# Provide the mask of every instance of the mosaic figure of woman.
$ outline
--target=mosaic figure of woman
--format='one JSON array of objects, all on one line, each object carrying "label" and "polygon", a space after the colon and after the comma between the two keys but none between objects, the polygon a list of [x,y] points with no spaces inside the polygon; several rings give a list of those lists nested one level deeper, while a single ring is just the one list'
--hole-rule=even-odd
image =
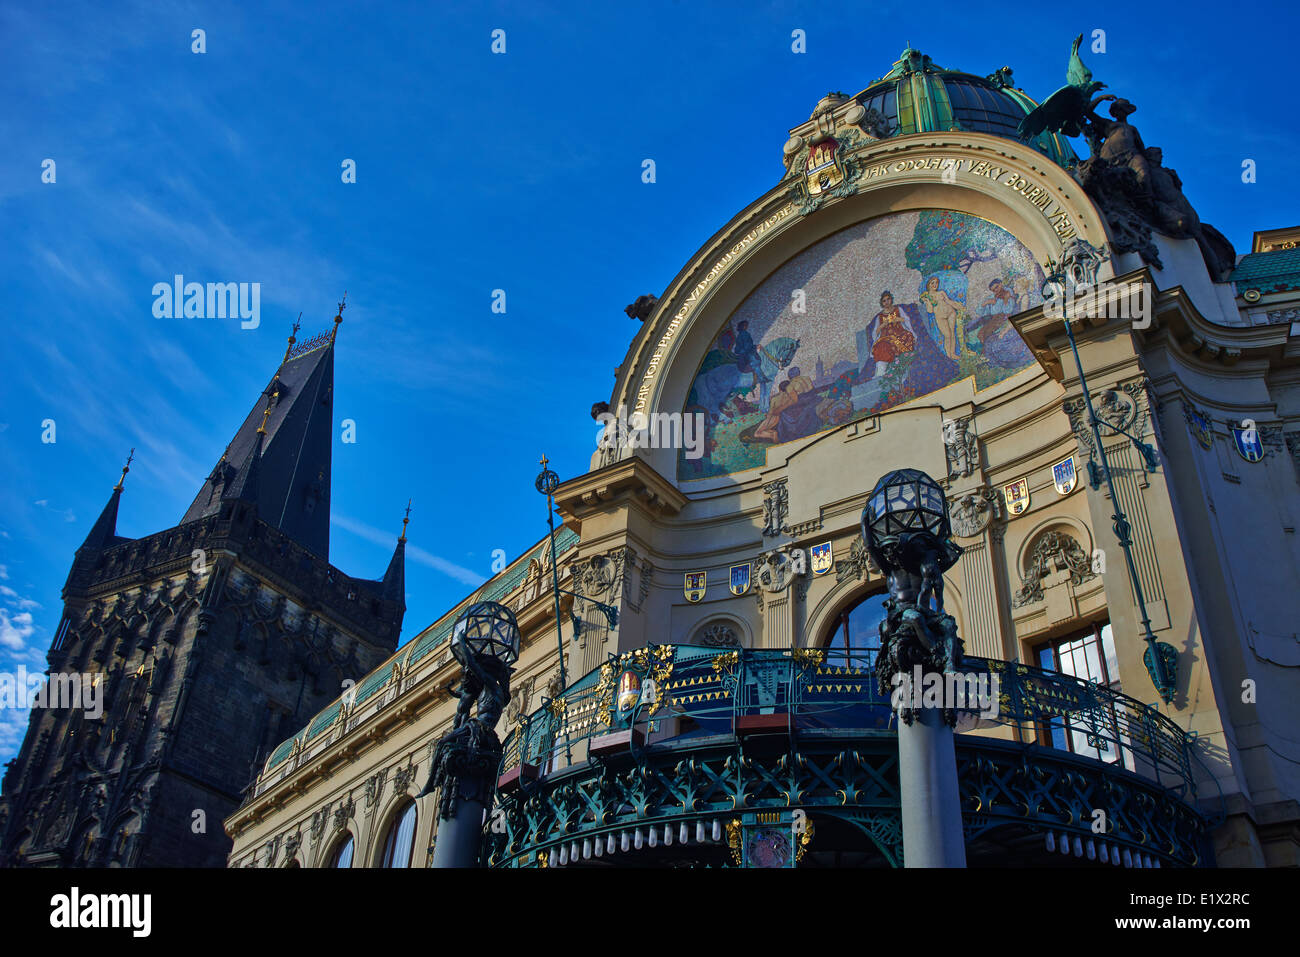
[{"label": "mosaic figure of woman", "polygon": [[927,281],[925,290],[919,297],[921,303],[931,317],[941,339],[941,345],[945,353],[953,358],[960,356],[960,344],[958,338],[959,321],[964,311],[960,303],[951,299],[945,291],[940,288],[940,280],[938,276],[933,276]]}]

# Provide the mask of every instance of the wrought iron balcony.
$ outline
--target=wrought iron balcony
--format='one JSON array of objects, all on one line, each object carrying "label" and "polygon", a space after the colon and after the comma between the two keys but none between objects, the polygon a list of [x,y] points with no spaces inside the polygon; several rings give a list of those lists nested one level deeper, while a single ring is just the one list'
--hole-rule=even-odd
[{"label": "wrought iron balcony", "polygon": [[[876,685],[873,654],[816,649],[723,651],[697,646],[651,646],[621,655],[573,682],[558,699],[547,699],[506,738],[496,828],[489,838],[494,865],[535,865],[589,836],[616,848],[615,835],[641,824],[711,836],[739,811],[807,809],[847,820],[869,836],[888,864],[901,862],[903,848],[889,815],[898,807],[894,713]],[[992,696],[959,709],[958,755],[965,826],[971,841],[998,829],[1003,847],[1011,824],[1018,853],[1047,846],[1092,855],[1096,839],[1145,863],[1192,864],[1203,858],[1202,839],[1209,822],[1196,806],[1193,741],[1171,719],[1123,694],[1080,679],[1015,663],[966,657],[963,688]],[[1106,813],[1107,825],[1100,838],[1093,824],[1098,808]]]}]

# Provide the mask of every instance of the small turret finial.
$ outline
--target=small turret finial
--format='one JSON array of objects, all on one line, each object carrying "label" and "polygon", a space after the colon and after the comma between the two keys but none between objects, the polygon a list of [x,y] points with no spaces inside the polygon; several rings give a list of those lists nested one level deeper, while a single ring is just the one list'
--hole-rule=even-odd
[{"label": "small turret finial", "polygon": [[114,486],[114,490],[119,492],[123,490],[125,478],[130,469],[130,465],[133,460],[135,448],[132,448],[128,457],[127,463],[123,467],[118,483]]},{"label": "small turret finial", "polygon": [[283,361],[287,361],[291,353],[296,342],[296,334],[299,330],[301,325],[301,319],[302,313],[300,312],[298,318],[293,325],[291,333],[288,338],[285,356]]},{"label": "small turret finial", "polygon": [[342,313],[346,306],[346,297],[347,293],[345,289],[343,297],[338,306],[338,310],[334,319],[334,326],[331,335],[331,341],[332,343],[337,335],[339,326],[343,320]]},{"label": "small turret finial", "polygon": [[271,413],[271,406],[274,397],[278,395],[278,391],[273,391],[267,395],[267,403],[263,413],[263,421],[257,430],[257,434],[265,436],[267,434],[266,427],[267,421]]},{"label": "small turret finial", "polygon": [[539,464],[544,468],[546,467],[549,461],[547,457],[543,454],[542,458],[540,459]]},{"label": "small turret finial", "polygon": [[408,505],[405,510],[405,516],[403,520],[403,527],[401,535],[399,539],[399,543],[404,543],[406,540],[406,528],[409,522],[409,517],[411,510],[411,499],[408,499]]}]

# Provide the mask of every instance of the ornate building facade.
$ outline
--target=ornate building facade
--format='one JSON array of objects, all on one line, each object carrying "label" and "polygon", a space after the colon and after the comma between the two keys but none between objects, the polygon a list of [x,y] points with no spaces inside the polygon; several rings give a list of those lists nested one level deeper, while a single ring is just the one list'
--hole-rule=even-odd
[{"label": "ornate building facade", "polygon": [[[1108,120],[1078,71],[1075,45],[1069,86],[1036,104],[1003,69],[985,76],[944,69],[909,49],[885,76],[854,96],[827,94],[784,143],[785,176],[708,240],[660,296],[643,296],[626,311],[639,324],[610,396],[592,416],[679,429],[698,421],[703,441],[607,442],[554,496],[565,526],[557,548],[558,603],[545,540],[431,626],[272,752],[246,801],[228,820],[232,866],[427,866],[436,837],[429,773],[434,746],[451,724],[458,671],[447,641],[457,615],[474,600],[495,600],[514,610],[524,642],[500,732],[507,744],[483,860],[493,866],[757,864],[896,865],[904,861],[893,716],[871,678],[886,594],[858,525],[875,480],[895,468],[917,468],[943,482],[961,557],[941,583],[972,668],[1001,682],[996,713],[960,724],[957,749],[967,858],[973,863],[1075,863],[1081,866],[1293,865],[1300,861],[1300,753],[1296,742],[1300,471],[1300,229],[1262,233],[1244,258],[1194,213],[1176,176],[1129,122],[1133,104],[1112,98]],[[1101,250],[1097,285],[1066,306],[1074,343],[1043,283],[1072,247]],[[1083,133],[1092,154],[1081,161],[1064,136]]]},{"label": "ornate building facade", "polygon": [[334,354],[335,331],[298,343],[292,336],[283,361],[177,526],[136,540],[118,536],[116,527],[123,482],[119,482],[74,560],[63,594],[64,612],[48,655],[50,674],[87,676],[102,691],[101,715],[76,706],[34,709],[23,746],[5,772],[0,810],[0,862],[7,866],[223,866],[231,845],[220,823],[240,802],[244,788],[276,743],[336,696],[346,679],[361,678],[395,649],[404,612],[404,535],[382,580],[353,579],[328,562]]}]

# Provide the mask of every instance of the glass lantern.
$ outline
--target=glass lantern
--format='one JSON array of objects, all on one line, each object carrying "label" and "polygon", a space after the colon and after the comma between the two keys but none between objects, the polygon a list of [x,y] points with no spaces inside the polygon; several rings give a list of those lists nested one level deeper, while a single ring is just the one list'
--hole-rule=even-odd
[{"label": "glass lantern", "polygon": [[465,664],[463,656],[466,651],[476,657],[490,657],[509,666],[518,660],[520,649],[520,636],[514,613],[507,607],[497,602],[483,601],[474,603],[457,620],[453,629],[452,652],[458,663]]},{"label": "glass lantern", "polygon": [[876,548],[906,533],[928,533],[943,541],[951,536],[946,497],[941,487],[927,473],[914,469],[900,469],[885,475],[876,485],[869,499],[862,518],[863,535],[869,548]]}]

